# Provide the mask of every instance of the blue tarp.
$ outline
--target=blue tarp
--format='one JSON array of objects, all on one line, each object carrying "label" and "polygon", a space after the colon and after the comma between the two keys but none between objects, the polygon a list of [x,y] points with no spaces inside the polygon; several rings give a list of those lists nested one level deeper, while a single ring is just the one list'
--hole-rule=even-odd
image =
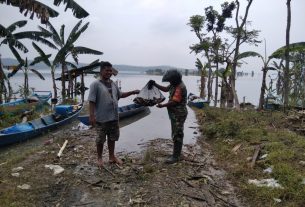
[{"label": "blue tarp", "polygon": [[63,115],[67,115],[73,111],[73,107],[70,105],[57,105],[59,106],[55,106],[55,110],[56,114]]}]

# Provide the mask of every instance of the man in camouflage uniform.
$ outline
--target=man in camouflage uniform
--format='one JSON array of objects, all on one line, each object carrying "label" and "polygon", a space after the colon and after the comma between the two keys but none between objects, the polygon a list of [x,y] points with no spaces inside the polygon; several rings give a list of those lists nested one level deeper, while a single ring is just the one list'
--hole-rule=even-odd
[{"label": "man in camouflage uniform", "polygon": [[182,80],[182,75],[176,70],[168,70],[162,78],[162,82],[168,82],[171,84],[168,86],[162,86],[156,83],[152,80],[149,81],[149,85],[154,85],[159,89],[164,92],[169,92],[169,101],[163,104],[159,104],[156,106],[160,108],[167,107],[168,112],[171,123],[172,137],[174,144],[173,150],[173,154],[165,163],[172,164],[179,161],[183,144],[184,130],[184,125],[187,115],[187,110],[186,106],[187,100],[187,90],[185,85]]}]

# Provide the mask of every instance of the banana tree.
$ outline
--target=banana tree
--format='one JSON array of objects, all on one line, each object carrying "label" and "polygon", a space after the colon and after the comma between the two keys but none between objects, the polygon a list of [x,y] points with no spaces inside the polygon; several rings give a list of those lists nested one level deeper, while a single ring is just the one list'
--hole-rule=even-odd
[{"label": "banana tree", "polygon": [[29,96],[30,95],[29,84],[29,80],[28,75],[29,77],[29,72],[31,72],[36,75],[42,80],[45,80],[44,76],[38,71],[34,69],[28,67],[33,64],[28,64],[28,62],[27,57],[24,61],[23,59],[18,66],[12,66],[10,67],[11,71],[8,75],[9,78],[13,76],[19,71],[21,70],[23,72],[24,76],[24,83],[22,87],[20,88],[20,92],[21,96],[25,98]]},{"label": "banana tree", "polygon": [[31,31],[15,32],[17,28],[21,28],[25,26],[28,22],[24,20],[22,20],[20,21],[15,22],[7,27],[4,27],[4,26],[0,24],[0,38],[1,42],[0,43],[0,47],[4,45],[15,48],[20,51],[27,53],[29,50],[27,48],[20,40],[25,39],[30,39],[35,41],[40,42],[52,48],[56,47],[50,42],[46,39],[46,38],[50,36],[50,35],[40,31]]},{"label": "banana tree", "polygon": [[195,64],[197,66],[195,67],[199,70],[200,78],[200,96],[201,98],[205,98],[206,94],[205,93],[206,82],[207,70],[208,66],[207,64],[203,65],[203,64],[198,57]]},{"label": "banana tree", "polygon": [[51,68],[51,73],[53,88],[53,98],[57,98],[57,88],[55,80],[55,71],[56,65],[53,64],[55,63],[51,61],[50,58],[53,55],[49,54],[45,54],[45,53],[38,45],[33,42],[32,43],[32,44],[35,50],[38,52],[39,56],[35,57],[33,61],[30,65],[32,66],[41,62],[45,63],[47,66]]},{"label": "banana tree", "polygon": [[12,87],[11,87],[9,78],[7,76],[4,71],[1,59],[1,54],[0,57],[0,104],[4,102],[8,102],[12,96],[13,92]]},{"label": "banana tree", "polygon": [[62,69],[61,75],[62,85],[62,95],[63,101],[66,97],[65,75],[68,71],[68,66],[75,66],[71,62],[67,61],[68,56],[72,56],[73,60],[78,64],[78,54],[87,54],[102,55],[102,52],[85,47],[79,46],[74,45],[83,32],[85,32],[89,25],[89,22],[81,27],[82,21],[81,19],[74,27],[69,34],[68,38],[65,38],[65,25],[61,25],[60,33],[57,32],[53,25],[49,21],[47,24],[47,29],[43,28],[44,27],[39,26],[40,31],[46,34],[51,36],[50,37],[56,46],[57,52],[53,61],[53,65],[61,65]]},{"label": "banana tree", "polygon": [[270,70],[274,70],[274,68],[268,66],[270,61],[272,58],[269,57],[269,58],[264,57],[260,54],[256,52],[250,51],[246,51],[248,52],[244,52],[238,55],[237,58],[239,60],[243,58],[252,57],[258,57],[262,60],[263,64],[262,70],[263,74],[261,88],[260,96],[259,100],[259,104],[258,109],[261,110],[263,109],[265,97],[265,92],[267,87],[266,82],[267,72]]},{"label": "banana tree", "polygon": [[[58,12],[48,6],[44,4],[39,1],[33,0],[0,0],[0,3],[9,5],[20,8],[19,9],[20,13],[22,13],[26,16],[31,13],[30,17],[32,20],[34,16],[36,13],[37,18],[41,20],[41,23],[47,23],[49,19],[49,17],[56,17],[60,14]],[[78,18],[83,18],[88,17],[89,13],[73,0],[54,0],[53,3],[54,5],[59,6],[61,3],[66,4],[65,12],[68,8],[72,10],[74,16]]]},{"label": "banana tree", "polygon": [[220,101],[220,106],[221,108],[225,108],[226,106],[227,100],[228,102],[228,97],[232,90],[229,82],[228,79],[232,73],[232,65],[229,61],[226,66],[226,68],[221,68],[217,71],[215,71],[215,75],[221,78],[221,82]]},{"label": "banana tree", "polygon": [[[297,61],[295,56],[294,58],[294,54],[300,54],[305,53],[305,42],[298,42],[294,43],[288,45],[290,46],[284,46],[278,49],[275,52],[274,51],[270,57],[271,58],[277,59],[281,61],[280,65],[275,65],[276,68],[281,68],[282,70],[282,74],[284,73],[286,65],[284,66],[283,62],[287,59],[286,54],[288,49],[290,62],[294,64],[292,66],[289,70],[286,79],[284,74],[282,77],[281,82],[279,79],[277,85],[281,85],[283,90],[282,91],[284,97],[285,93],[287,93],[288,97],[288,103],[289,101],[289,97],[291,96],[290,87],[291,77],[293,73],[294,75],[294,69],[298,67],[298,64],[302,64],[302,66],[300,66],[302,71],[299,75],[295,75],[295,83],[299,82],[303,82],[299,84],[305,85],[305,81],[304,76],[305,76],[305,72],[303,68],[305,67],[304,60],[304,56],[299,57]],[[287,92],[285,92],[285,86],[288,87]],[[303,89],[299,89],[304,92],[304,87]],[[305,96],[305,94],[302,94],[302,96]],[[284,99],[285,102],[285,96],[283,99]]]}]

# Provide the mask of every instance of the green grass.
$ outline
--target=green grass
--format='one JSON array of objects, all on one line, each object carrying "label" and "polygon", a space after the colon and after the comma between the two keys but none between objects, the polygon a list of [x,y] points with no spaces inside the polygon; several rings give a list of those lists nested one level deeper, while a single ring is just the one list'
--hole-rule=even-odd
[{"label": "green grass", "polygon": [[[287,129],[288,124],[284,114],[280,112],[258,112],[253,110],[243,111],[238,111],[215,108],[209,108],[202,110],[196,110],[197,117],[201,126],[201,130],[205,138],[212,146],[215,152],[217,161],[221,165],[229,172],[228,175],[232,182],[240,189],[240,193],[245,196],[251,206],[305,206],[305,185],[301,183],[305,176],[305,168],[298,163],[302,160],[305,161],[305,137]],[[252,184],[248,184],[248,179],[262,179],[265,178],[275,178],[283,187],[283,189],[276,189],[264,187],[258,187]],[[265,159],[258,159],[255,164],[254,168],[249,167],[250,161],[254,153],[256,145],[259,144],[263,146],[260,152],[260,156],[263,154],[269,154]],[[243,144],[236,154],[232,153],[232,148],[241,142]],[[273,167],[273,172],[270,174],[263,173],[263,170],[271,166]],[[277,203],[274,198],[282,199],[280,203]]]}]

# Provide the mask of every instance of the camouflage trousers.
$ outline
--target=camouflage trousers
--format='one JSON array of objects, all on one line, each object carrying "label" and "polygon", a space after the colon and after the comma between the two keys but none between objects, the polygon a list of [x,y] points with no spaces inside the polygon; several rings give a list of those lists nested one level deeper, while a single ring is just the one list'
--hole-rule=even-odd
[{"label": "camouflage trousers", "polygon": [[97,122],[96,131],[97,129],[97,135],[98,135],[96,139],[96,144],[104,144],[104,143],[106,140],[107,139],[111,141],[118,141],[120,134],[119,124],[118,121],[108,121],[110,122],[101,123]]},{"label": "camouflage trousers", "polygon": [[181,116],[171,113],[169,113],[170,123],[171,121],[171,126],[172,138],[174,142],[179,142],[183,143],[184,133],[184,125],[187,115],[179,115]]}]

